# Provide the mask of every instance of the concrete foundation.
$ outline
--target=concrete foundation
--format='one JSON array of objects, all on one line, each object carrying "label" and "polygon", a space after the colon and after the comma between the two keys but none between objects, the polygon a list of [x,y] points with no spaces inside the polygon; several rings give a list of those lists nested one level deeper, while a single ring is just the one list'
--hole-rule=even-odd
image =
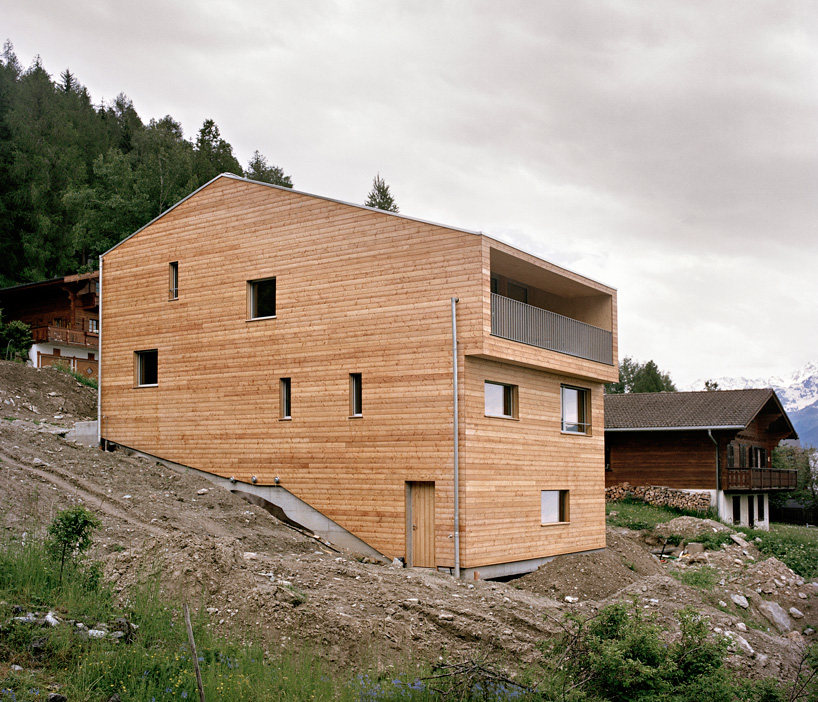
[{"label": "concrete foundation", "polygon": [[76,422],[73,429],[68,432],[65,436],[66,439],[88,446],[98,446],[98,425],[97,421],[89,421],[85,422]]}]

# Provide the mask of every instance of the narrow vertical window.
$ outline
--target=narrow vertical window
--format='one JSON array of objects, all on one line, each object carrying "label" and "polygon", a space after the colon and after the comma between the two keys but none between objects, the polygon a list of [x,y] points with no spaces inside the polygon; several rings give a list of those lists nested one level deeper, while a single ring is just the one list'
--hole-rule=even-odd
[{"label": "narrow vertical window", "polygon": [[757,497],[758,507],[757,511],[758,513],[758,521],[763,522],[765,521],[765,499],[764,495],[759,494]]},{"label": "narrow vertical window", "polygon": [[88,319],[88,333],[99,333],[99,321],[96,319]]},{"label": "narrow vertical window", "polygon": [[158,351],[156,349],[135,352],[135,384],[138,386],[154,386],[158,384]]},{"label": "narrow vertical window", "polygon": [[733,469],[735,466],[735,448],[733,443],[729,443],[727,447],[727,465],[728,469]]},{"label": "narrow vertical window", "polygon": [[541,524],[564,523],[569,521],[569,503],[568,498],[569,492],[566,490],[543,490],[541,493]]},{"label": "narrow vertical window", "polygon": [[349,375],[350,383],[350,415],[354,417],[362,416],[362,375],[359,373],[352,373]]},{"label": "narrow vertical window", "polygon": [[280,419],[291,419],[291,379],[288,377],[280,379]]},{"label": "narrow vertical window", "polygon": [[733,496],[732,500],[733,522],[735,524],[741,524],[741,496]]},{"label": "narrow vertical window", "polygon": [[269,278],[264,280],[248,281],[247,285],[248,293],[248,319],[254,319],[276,317],[276,278]]},{"label": "narrow vertical window", "polygon": [[561,432],[584,434],[588,434],[590,429],[589,396],[589,390],[568,386],[561,386]]},{"label": "narrow vertical window", "polygon": [[169,300],[174,300],[178,299],[178,262],[171,262],[169,265]]}]

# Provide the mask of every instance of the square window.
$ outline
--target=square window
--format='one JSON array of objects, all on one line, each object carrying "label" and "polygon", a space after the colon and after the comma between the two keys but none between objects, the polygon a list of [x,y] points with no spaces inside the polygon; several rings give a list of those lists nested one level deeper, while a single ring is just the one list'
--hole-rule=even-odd
[{"label": "square window", "polygon": [[588,434],[590,429],[589,402],[589,390],[570,386],[561,386],[561,431],[569,433]]},{"label": "square window", "polygon": [[359,373],[352,373],[349,375],[350,383],[350,416],[357,417],[362,416],[362,375]]},{"label": "square window", "polygon": [[269,278],[264,280],[248,281],[248,319],[268,318],[276,316],[276,278]]},{"label": "square window", "polygon": [[541,524],[564,523],[569,521],[569,491],[565,490],[543,490],[541,493]]},{"label": "square window", "polygon": [[135,373],[137,386],[156,386],[158,383],[158,350],[135,351]]},{"label": "square window", "polygon": [[169,300],[174,300],[178,299],[178,262],[171,262],[169,265]]},{"label": "square window", "polygon": [[280,419],[291,419],[291,378],[280,378]]},{"label": "square window", "polygon": [[517,407],[518,387],[515,385],[509,385],[489,381],[485,381],[484,385],[485,409],[485,414],[492,417],[513,418],[517,418]]}]

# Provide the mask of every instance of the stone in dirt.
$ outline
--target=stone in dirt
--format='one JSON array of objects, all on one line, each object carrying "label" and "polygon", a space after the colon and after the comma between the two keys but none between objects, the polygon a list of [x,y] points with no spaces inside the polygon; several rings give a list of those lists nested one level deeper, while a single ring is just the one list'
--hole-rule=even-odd
[{"label": "stone in dirt", "polygon": [[761,601],[758,606],[759,611],[774,625],[779,632],[784,633],[791,631],[792,627],[789,616],[785,610],[777,603],[773,601]]},{"label": "stone in dirt", "polygon": [[745,609],[749,608],[749,603],[746,597],[742,595],[738,594],[734,594],[730,596],[734,604]]},{"label": "stone in dirt", "polygon": [[791,607],[789,610],[790,617],[791,616],[796,619],[800,619],[804,617],[804,615],[801,611],[794,607]]}]

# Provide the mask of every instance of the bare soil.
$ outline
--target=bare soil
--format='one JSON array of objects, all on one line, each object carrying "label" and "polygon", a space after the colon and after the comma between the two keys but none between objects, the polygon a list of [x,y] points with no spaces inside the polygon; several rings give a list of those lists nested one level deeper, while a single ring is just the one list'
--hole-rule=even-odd
[{"label": "bare soil", "polygon": [[[510,671],[537,659],[537,642],[560,630],[559,621],[569,612],[593,613],[610,602],[634,600],[673,631],[673,612],[688,605],[710,618],[714,632],[731,635],[736,643],[729,663],[749,677],[792,675],[807,639],[800,631],[818,628],[818,584],[806,583],[776,559],[765,560],[752,544],[730,544],[720,551],[662,564],[651,552],[657,536],[608,528],[608,549],[598,553],[559,557],[529,575],[507,583],[457,581],[444,573],[367,563],[359,555],[330,547],[279,522],[267,512],[201,478],[177,473],[146,459],[84,447],[63,437],[74,422],[96,418],[95,392],[58,371],[0,362],[0,526],[17,531],[48,523],[58,510],[80,503],[97,513],[103,524],[95,539],[94,554],[124,601],[133,585],[157,574],[168,600],[181,598],[206,611],[211,627],[226,631],[248,625],[269,646],[309,646],[336,666],[383,668],[419,660],[483,658]],[[766,599],[800,610],[804,617],[791,620],[792,632],[778,632],[758,607]],[[688,586],[672,575],[705,567],[715,569],[719,584],[710,591]],[[671,532],[693,536],[697,529],[728,528],[694,519]],[[744,595],[748,608],[734,604],[731,595]]]}]

